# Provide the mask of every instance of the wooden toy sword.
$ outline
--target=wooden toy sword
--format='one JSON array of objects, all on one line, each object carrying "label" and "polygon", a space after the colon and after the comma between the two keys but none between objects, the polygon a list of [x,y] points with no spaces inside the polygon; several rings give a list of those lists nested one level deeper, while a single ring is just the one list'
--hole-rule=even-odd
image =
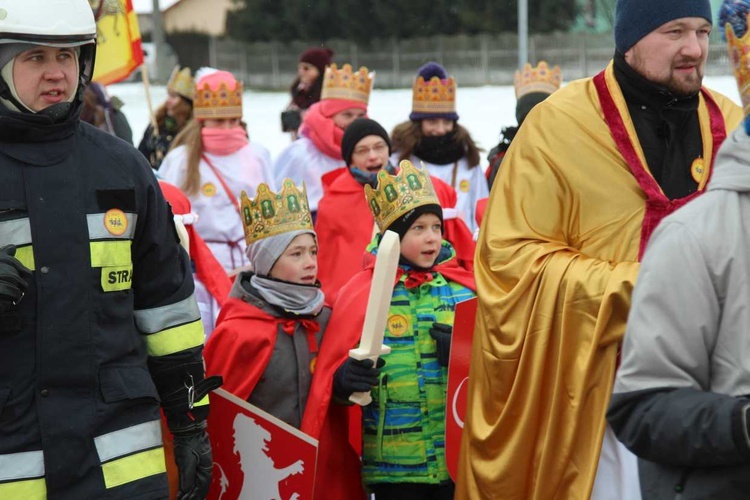
[{"label": "wooden toy sword", "polygon": [[[358,348],[350,350],[349,355],[356,360],[371,359],[375,364],[379,356],[390,353],[390,347],[383,344],[383,339],[395,281],[396,272],[400,254],[400,241],[396,232],[386,230],[379,245],[368,300],[361,340]],[[359,392],[351,395],[349,399],[353,402],[362,406],[369,404],[372,400],[370,392]]]}]

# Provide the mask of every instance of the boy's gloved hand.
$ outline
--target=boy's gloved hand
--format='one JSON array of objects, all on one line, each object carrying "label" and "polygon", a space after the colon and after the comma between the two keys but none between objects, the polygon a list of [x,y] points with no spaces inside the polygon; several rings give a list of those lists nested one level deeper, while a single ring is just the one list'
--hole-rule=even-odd
[{"label": "boy's gloved hand", "polygon": [[452,334],[452,326],[444,323],[434,322],[429,331],[431,337],[435,340],[437,353],[438,363],[442,366],[447,367],[449,362]]},{"label": "boy's gloved hand", "polygon": [[383,359],[379,357],[376,367],[371,359],[357,360],[350,357],[345,360],[337,369],[333,378],[333,394],[338,398],[342,400],[348,400],[351,395],[356,392],[369,392],[373,386],[378,385],[380,373],[380,369],[385,363]]}]

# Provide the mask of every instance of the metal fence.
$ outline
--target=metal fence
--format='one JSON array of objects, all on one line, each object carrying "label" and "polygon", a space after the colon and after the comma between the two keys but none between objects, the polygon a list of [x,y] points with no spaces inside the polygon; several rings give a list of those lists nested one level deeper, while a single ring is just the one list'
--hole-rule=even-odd
[{"label": "metal fence", "polygon": [[[495,85],[512,84],[517,62],[517,38],[513,33],[500,35],[446,36],[400,40],[373,40],[366,46],[340,40],[331,40],[324,45],[335,50],[334,61],[339,64],[349,63],[356,68],[363,65],[376,72],[375,85],[379,88],[407,88],[411,86],[417,68],[425,62],[432,60],[442,63],[461,86]],[[212,66],[229,70],[242,78],[247,87],[259,89],[287,89],[296,76],[296,67],[299,54],[312,44],[303,42],[283,44],[278,42],[256,43],[244,43],[229,39],[211,39],[209,45],[209,59]],[[534,63],[541,60],[560,65],[565,81],[593,75],[608,64],[614,52],[614,42],[611,34],[578,34],[533,35],[529,40],[529,60]],[[707,76],[731,74],[725,44],[715,37],[710,46],[709,62],[706,71]]]}]

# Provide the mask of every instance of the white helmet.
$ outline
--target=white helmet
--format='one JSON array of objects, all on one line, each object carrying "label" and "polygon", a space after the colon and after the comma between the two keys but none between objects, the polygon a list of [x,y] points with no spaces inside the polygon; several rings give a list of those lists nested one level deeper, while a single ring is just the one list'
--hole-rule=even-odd
[{"label": "white helmet", "polygon": [[73,46],[94,43],[96,38],[96,24],[92,10],[88,0],[0,0],[0,43],[11,43],[18,42],[60,46]]}]

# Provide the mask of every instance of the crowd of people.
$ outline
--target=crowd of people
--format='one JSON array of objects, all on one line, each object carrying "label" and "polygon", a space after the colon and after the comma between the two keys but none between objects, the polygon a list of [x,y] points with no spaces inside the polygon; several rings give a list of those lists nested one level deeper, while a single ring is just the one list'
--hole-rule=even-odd
[{"label": "crowd of people", "polygon": [[[176,68],[169,80],[167,101],[156,111],[136,150],[119,102],[92,80],[97,27],[88,0],[27,0],[0,28],[0,392],[0,498],[168,498],[206,498],[213,469],[207,422],[211,392],[219,387],[318,441],[314,497],[328,499],[579,499],[745,498],[750,483],[750,370],[747,363],[748,294],[749,203],[750,103],[750,0],[725,0],[716,23],[708,0],[616,0],[614,58],[599,74],[562,85],[561,70],[542,61],[516,72],[517,125],[505,127],[485,170],[480,167],[481,150],[458,119],[456,80],[433,60],[416,68],[411,111],[389,134],[367,111],[374,78],[368,68],[333,62],[334,51],[316,46],[303,52],[282,124],[293,140],[276,158],[253,140],[243,120],[243,82],[220,68]],[[447,388],[457,304],[478,300],[457,475],[450,475],[446,447]],[[380,357],[360,359],[349,352],[360,344],[382,247],[396,238],[399,250]],[[724,30],[745,110],[701,84],[712,28]],[[165,447],[177,469],[169,484]]]}]

